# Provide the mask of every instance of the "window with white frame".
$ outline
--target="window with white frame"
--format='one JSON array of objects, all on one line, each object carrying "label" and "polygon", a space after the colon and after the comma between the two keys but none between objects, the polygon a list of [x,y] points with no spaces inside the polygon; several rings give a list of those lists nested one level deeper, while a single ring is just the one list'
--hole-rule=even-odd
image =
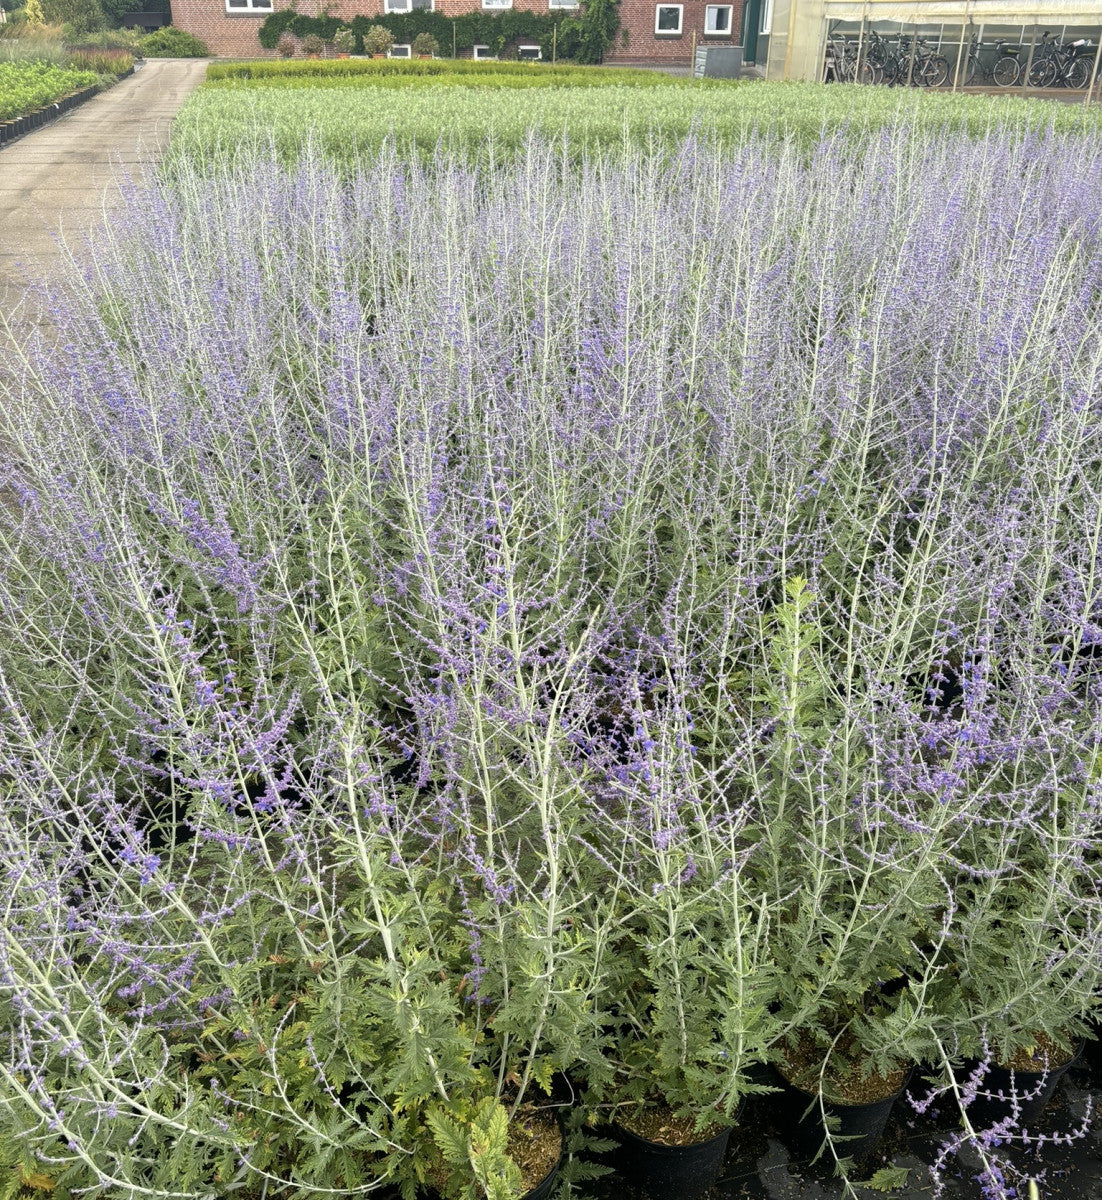
[{"label": "window with white frame", "polygon": [[489,46],[484,44],[475,44],[473,47],[473,57],[476,59],[493,59],[494,57]]},{"label": "window with white frame", "polygon": [[579,7],[579,0],[549,0],[549,8],[568,8],[572,9]]},{"label": "window with white frame", "polygon": [[540,45],[528,44],[520,44],[517,49],[518,58],[524,60],[540,60],[542,56]]},{"label": "window with white frame", "polygon": [[482,5],[483,9],[507,9],[513,6],[512,0],[482,0]]},{"label": "window with white frame", "polygon": [[384,13],[408,13],[412,11],[434,11],[434,0],[384,0]]},{"label": "window with white frame", "polygon": [[707,5],[705,9],[705,18],[704,31],[705,35],[717,36],[721,35],[730,36],[732,28],[732,5]]},{"label": "window with white frame", "polygon": [[682,29],[683,4],[656,6],[655,35],[681,35]]},{"label": "window with white frame", "polygon": [[244,13],[257,12],[270,13],[273,9],[273,0],[226,0],[226,13]]},{"label": "window with white frame", "polygon": [[774,4],[774,0],[764,0],[762,8],[761,27],[760,32],[768,35],[771,31],[771,24]]},{"label": "window with white frame", "polygon": [[411,58],[411,44],[396,44],[392,45],[388,53],[388,57],[395,58]]}]

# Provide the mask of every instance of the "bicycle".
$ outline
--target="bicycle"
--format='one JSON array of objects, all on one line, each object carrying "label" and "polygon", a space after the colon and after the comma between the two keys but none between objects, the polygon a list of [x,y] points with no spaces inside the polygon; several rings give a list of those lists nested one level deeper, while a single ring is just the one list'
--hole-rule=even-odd
[{"label": "bicycle", "polygon": [[1042,38],[1040,55],[1035,54],[1034,61],[1030,68],[1029,77],[1030,86],[1041,88],[1064,86],[1077,90],[1085,88],[1089,82],[1091,73],[1091,63],[1080,54],[1080,49],[1087,43],[1080,41],[1067,45],[1055,40],[1050,40],[1050,35],[1047,31]]},{"label": "bicycle", "polygon": [[917,38],[912,62],[910,53],[911,47],[910,39],[900,35],[899,40],[900,72],[894,81],[904,85],[931,87],[938,87],[945,83],[949,74],[948,60],[928,45],[924,38]]},{"label": "bicycle", "polygon": [[1022,47],[1008,43],[999,43],[997,49],[1000,56],[993,65],[991,77],[993,83],[1001,87],[1011,87],[1020,82],[1022,67],[1019,57]]}]

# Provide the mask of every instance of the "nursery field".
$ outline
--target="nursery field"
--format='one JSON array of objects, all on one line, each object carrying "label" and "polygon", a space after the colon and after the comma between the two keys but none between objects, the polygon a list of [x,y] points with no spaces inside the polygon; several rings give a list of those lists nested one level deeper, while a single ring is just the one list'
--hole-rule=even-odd
[{"label": "nursery field", "polygon": [[[1102,993],[1102,137],[1093,113],[836,87],[441,88],[412,85],[210,83],[180,115],[166,169],[129,197],[52,304],[63,338],[30,344],[0,369],[0,1099],[0,1160],[13,1196],[107,1194],[128,1200],[342,1196],[506,1200],[627,1195],[628,1185],[693,1200],[718,1176],[727,1134],[764,1128],[761,1105],[784,1099],[792,1153],[865,1180],[888,1111],[942,1114],[924,1187],[969,1200],[1061,1196],[1022,1147],[1092,1138],[1090,1108],[1045,1101],[1097,1032]],[[647,1168],[710,1140],[713,1161],[661,1186]]]},{"label": "nursery field", "polygon": [[69,69],[47,62],[0,61],[0,121],[6,121],[35,110],[72,93],[97,85],[100,77],[92,71]]},{"label": "nursery field", "polygon": [[[897,128],[983,135],[995,129],[1095,133],[1102,125],[1102,106],[1058,106],[1016,97],[957,96],[889,89],[671,79],[659,73],[586,68],[589,86],[577,87],[572,78],[580,69],[520,64],[465,64],[466,70],[441,74],[442,63],[349,62],[212,64],[208,80],[181,112],[174,139],[175,155],[211,161],[271,144],[283,161],[294,161],[309,140],[333,160],[350,163],[391,139],[431,156],[440,145],[482,157],[519,148],[533,132],[560,142],[576,160],[592,152],[675,146],[691,132],[698,132],[726,147],[736,147],[752,136],[791,139],[810,152],[824,135],[844,130],[858,141]],[[565,72],[566,86],[558,83],[555,71]]]}]

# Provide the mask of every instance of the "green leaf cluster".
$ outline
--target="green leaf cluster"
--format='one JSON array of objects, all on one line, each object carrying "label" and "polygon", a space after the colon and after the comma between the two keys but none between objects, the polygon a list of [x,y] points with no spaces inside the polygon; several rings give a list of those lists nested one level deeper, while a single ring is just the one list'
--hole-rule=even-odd
[{"label": "green leaf cluster", "polygon": [[[346,24],[356,37],[356,52],[364,53],[363,37],[371,26],[380,25],[391,32],[397,44],[412,44],[419,35],[431,35],[445,53],[470,50],[475,44],[488,45],[497,55],[518,39],[530,39],[540,44],[545,59],[551,59],[553,30],[560,28],[557,56],[583,63],[600,63],[618,27],[617,0],[592,0],[578,17],[555,13],[539,13],[516,7],[499,13],[478,11],[450,17],[436,11],[419,10],[404,14],[385,14],[370,17],[358,16]],[[275,49],[286,31],[300,38],[315,34],[328,43],[345,23],[335,17],[298,14],[292,7],[267,16],[257,33],[262,48]]]}]

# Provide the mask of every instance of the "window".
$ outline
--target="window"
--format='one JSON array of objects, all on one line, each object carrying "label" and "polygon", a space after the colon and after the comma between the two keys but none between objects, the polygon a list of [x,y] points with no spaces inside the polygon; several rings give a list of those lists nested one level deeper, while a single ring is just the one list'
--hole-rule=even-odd
[{"label": "window", "polygon": [[771,24],[773,12],[773,0],[763,0],[761,23],[760,33],[768,35],[771,31]]},{"label": "window", "polygon": [[261,12],[268,13],[273,10],[272,0],[226,0],[226,13],[240,13]]},{"label": "window", "polygon": [[384,13],[408,13],[412,11],[434,11],[434,0],[384,0]]},{"label": "window", "polygon": [[542,56],[540,45],[525,45],[523,44],[518,46],[518,59],[540,60]]},{"label": "window", "polygon": [[473,47],[473,57],[476,59],[491,59],[495,58],[491,51],[489,46],[484,44],[475,44]]},{"label": "window", "polygon": [[392,45],[388,53],[388,57],[395,58],[411,58],[411,44],[396,44]]},{"label": "window", "polygon": [[705,35],[731,35],[732,5],[708,5],[705,9],[705,20],[704,31]]},{"label": "window", "polygon": [[683,4],[674,5],[657,5],[656,11],[655,34],[660,35],[680,35],[682,31],[682,22]]},{"label": "window", "polygon": [[549,8],[577,8],[580,0],[549,0]]},{"label": "window", "polygon": [[483,9],[505,9],[512,8],[512,0],[482,0],[482,5]]}]

